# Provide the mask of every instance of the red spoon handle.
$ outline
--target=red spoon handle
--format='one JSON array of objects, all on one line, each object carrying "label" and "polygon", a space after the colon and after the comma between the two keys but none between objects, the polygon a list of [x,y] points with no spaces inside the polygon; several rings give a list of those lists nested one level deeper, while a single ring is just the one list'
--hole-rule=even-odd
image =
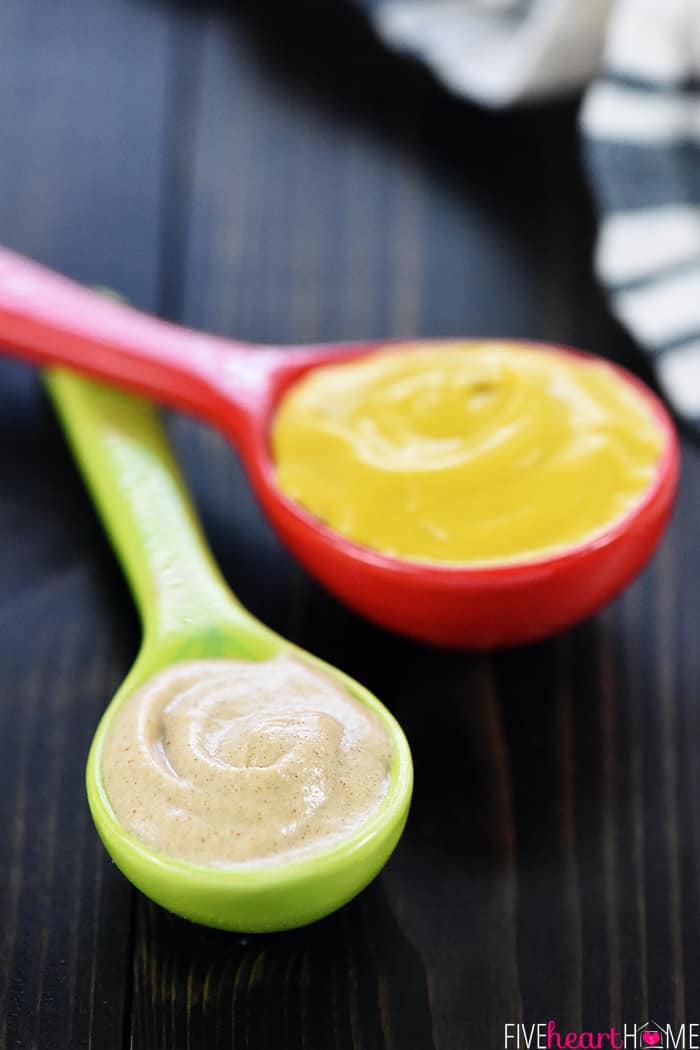
[{"label": "red spoon handle", "polygon": [[[246,406],[250,373],[255,370],[255,356],[244,345],[174,325],[107,298],[14,253],[0,247],[0,346],[40,366],[61,365],[215,421],[222,407],[217,391],[224,381],[227,399],[232,408]],[[235,370],[240,363],[242,373],[241,396],[237,399]]]}]

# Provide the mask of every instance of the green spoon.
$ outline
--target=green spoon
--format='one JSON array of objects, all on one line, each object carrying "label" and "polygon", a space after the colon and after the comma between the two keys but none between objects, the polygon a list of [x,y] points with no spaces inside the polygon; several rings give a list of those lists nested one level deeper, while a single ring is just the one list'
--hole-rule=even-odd
[{"label": "green spoon", "polygon": [[412,789],[412,761],[407,743],[399,724],[374,696],[346,675],[306,653],[305,658],[334,676],[341,685],[379,716],[394,745],[388,792],[378,809],[357,831],[340,842],[301,860],[242,868],[209,868],[177,860],[156,851],[130,834],[117,820],[106,794],[102,774],[103,749],[119,705],[142,683],[160,669],[182,660],[218,657],[252,660],[268,659],[281,651],[301,651],[253,618],[235,599],[213,562],[158,417],[150,404],[60,370],[47,373],[47,385],[74,453],[126,575],[141,615],[144,640],[134,665],[101,720],[90,751],[86,773],[88,801],[98,833],[115,863],[134,885],[167,910],[205,925],[244,932],[262,932],[296,927],[321,918],[350,900],[376,876],[395,848],[406,821]]}]

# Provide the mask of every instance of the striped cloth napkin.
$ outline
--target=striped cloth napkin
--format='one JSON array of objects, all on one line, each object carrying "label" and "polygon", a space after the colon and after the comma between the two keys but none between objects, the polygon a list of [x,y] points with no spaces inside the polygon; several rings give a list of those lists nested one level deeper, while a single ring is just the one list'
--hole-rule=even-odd
[{"label": "striped cloth napkin", "polygon": [[541,100],[588,85],[580,117],[586,166],[601,215],[594,268],[609,294],[612,310],[652,357],[660,385],[678,415],[700,428],[700,0],[357,0],[365,5],[380,37],[391,46],[420,56],[447,87],[486,106],[499,107],[527,100]]}]

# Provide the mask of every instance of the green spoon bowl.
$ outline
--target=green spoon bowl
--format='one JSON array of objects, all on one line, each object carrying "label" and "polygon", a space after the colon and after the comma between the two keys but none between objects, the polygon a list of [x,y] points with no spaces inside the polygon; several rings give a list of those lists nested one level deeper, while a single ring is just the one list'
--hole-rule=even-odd
[{"label": "green spoon bowl", "polygon": [[[97,831],[117,867],[145,895],[171,912],[207,926],[242,932],[267,932],[297,927],[325,917],[358,894],[381,871],[400,839],[410,804],[413,777],[410,750],[399,724],[377,698],[347,675],[296,647],[260,623],[237,602],[214,563],[158,417],[150,404],[66,372],[54,370],[46,374],[47,386],[89,490],[128,579],[141,616],[144,638],[135,664],[105,712],[94,737],[86,772],[88,802]],[[103,782],[103,751],[120,704],[157,671],[183,660],[218,658],[266,660],[281,652],[295,653],[330,675],[354,697],[377,713],[393,745],[388,790],[379,806],[357,831],[333,845],[292,861],[252,862],[225,867],[207,867],[185,862],[155,850],[128,832],[116,817]]]}]

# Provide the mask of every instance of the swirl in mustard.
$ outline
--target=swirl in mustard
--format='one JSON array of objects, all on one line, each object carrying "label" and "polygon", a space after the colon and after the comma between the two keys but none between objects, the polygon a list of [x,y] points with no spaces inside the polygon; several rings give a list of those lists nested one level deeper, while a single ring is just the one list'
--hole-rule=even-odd
[{"label": "swirl in mustard", "polygon": [[281,655],[266,661],[190,660],[177,663],[153,675],[121,704],[106,740],[102,766],[106,793],[119,822],[136,837],[165,854],[205,866],[222,867],[293,860],[332,845],[353,833],[379,806],[388,789],[392,742],[377,715],[321,670],[292,655]]},{"label": "swirl in mustard", "polygon": [[382,553],[413,560],[468,564],[524,560],[556,552],[595,536],[635,506],[654,478],[662,446],[662,433],[644,396],[602,361],[523,344],[484,342],[380,352],[354,361],[316,368],[294,385],[283,399],[273,422],[272,441],[278,483],[283,492],[342,535]]}]

